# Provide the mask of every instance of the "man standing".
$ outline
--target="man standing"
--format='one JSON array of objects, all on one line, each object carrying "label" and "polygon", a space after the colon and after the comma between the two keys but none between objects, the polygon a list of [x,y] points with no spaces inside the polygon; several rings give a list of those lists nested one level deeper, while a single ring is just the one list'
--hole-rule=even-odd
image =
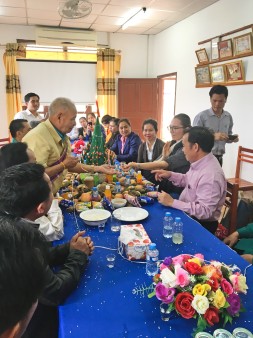
[{"label": "man standing", "polygon": [[40,96],[34,93],[29,93],[24,96],[24,100],[27,107],[27,109],[23,111],[16,113],[14,119],[26,119],[29,123],[32,121],[40,121],[43,119],[42,118],[39,113],[37,113],[38,110],[40,106]]},{"label": "man standing", "polygon": [[52,182],[54,195],[58,191],[62,184],[64,178],[68,171],[79,173],[86,172],[101,172],[111,174],[115,172],[107,166],[84,165],[79,162],[79,158],[70,156],[71,152],[71,147],[69,139],[66,134],[70,132],[77,122],[75,122],[77,111],[74,103],[70,99],[60,97],[54,100],[49,107],[49,117],[47,121],[40,123],[37,127],[33,129],[24,137],[23,141],[27,143],[29,148],[35,153],[37,163],[41,164],[46,168],[46,172]]},{"label": "man standing", "polygon": [[225,200],[227,183],[223,171],[218,162],[211,152],[214,142],[214,136],[207,128],[201,127],[192,127],[183,137],[183,151],[187,160],[191,163],[189,171],[185,174],[162,170],[155,170],[151,172],[156,173],[156,179],[168,178],[175,186],[185,187],[178,200],[173,199],[170,195],[164,192],[158,194],[158,200],[161,204],[181,210],[187,213],[193,218],[197,220],[201,225],[214,234],[218,225],[218,219]]},{"label": "man standing", "polygon": [[[68,243],[52,247],[46,247],[43,251],[43,256],[45,260],[45,270],[44,272],[45,284],[42,294],[39,300],[39,304],[23,338],[56,338],[58,329],[57,306],[63,302],[77,286],[80,279],[88,262],[88,258],[92,253],[94,249],[93,243],[89,237],[83,237],[84,231],[76,233]],[[19,226],[29,222],[31,227],[38,228],[35,220],[47,213],[52,203],[53,197],[50,180],[43,166],[37,164],[27,163],[22,164],[10,167],[3,171],[0,177],[0,213],[9,215],[20,219]],[[51,268],[59,267],[56,271]]]},{"label": "man standing", "polygon": [[225,147],[226,143],[239,142],[238,135],[232,135],[233,121],[231,114],[224,110],[223,109],[226,103],[228,95],[228,91],[227,87],[221,85],[217,85],[212,87],[209,93],[211,105],[211,108],[201,112],[195,117],[193,122],[193,126],[202,126],[208,128],[214,132],[215,142],[212,151],[214,155],[222,166],[223,160],[223,156],[225,152]]},{"label": "man standing", "polygon": [[12,143],[22,142],[23,137],[31,130],[31,127],[26,119],[19,119],[11,121],[9,128],[11,136],[12,136]]}]

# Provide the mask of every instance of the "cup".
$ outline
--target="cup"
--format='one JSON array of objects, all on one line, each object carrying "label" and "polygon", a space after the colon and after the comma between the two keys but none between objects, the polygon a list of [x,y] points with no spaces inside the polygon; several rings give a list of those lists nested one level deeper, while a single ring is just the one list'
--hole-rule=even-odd
[{"label": "cup", "polygon": [[164,321],[169,321],[171,314],[170,304],[162,303],[161,302],[160,307],[161,319]]},{"label": "cup", "polygon": [[99,223],[98,228],[99,232],[104,232],[105,226],[105,222],[101,222],[103,223]]},{"label": "cup", "polygon": [[111,227],[111,231],[114,232],[119,232],[121,227],[121,216],[119,215],[117,215],[117,219],[112,213],[111,217],[111,221],[110,223]]},{"label": "cup", "polygon": [[106,257],[107,263],[107,267],[112,268],[113,268],[115,264],[115,260],[116,258],[115,254],[108,254]]}]

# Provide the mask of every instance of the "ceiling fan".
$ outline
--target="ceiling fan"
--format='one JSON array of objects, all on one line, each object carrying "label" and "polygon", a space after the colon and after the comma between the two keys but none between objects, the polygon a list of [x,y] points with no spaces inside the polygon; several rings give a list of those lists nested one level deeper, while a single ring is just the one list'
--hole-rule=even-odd
[{"label": "ceiling fan", "polygon": [[60,3],[58,11],[61,17],[68,19],[77,19],[88,16],[91,13],[92,9],[92,4],[87,0],[68,0],[68,1]]}]

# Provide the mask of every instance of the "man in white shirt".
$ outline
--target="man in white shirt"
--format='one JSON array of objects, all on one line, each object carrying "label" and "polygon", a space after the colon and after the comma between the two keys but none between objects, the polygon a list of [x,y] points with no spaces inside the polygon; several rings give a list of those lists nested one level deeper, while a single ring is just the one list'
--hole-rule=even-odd
[{"label": "man in white shirt", "polygon": [[23,111],[21,111],[15,114],[14,119],[26,119],[29,123],[32,121],[40,121],[43,119],[42,118],[38,112],[37,112],[40,106],[40,96],[34,93],[29,93],[24,96],[24,100],[27,107],[27,109]]}]

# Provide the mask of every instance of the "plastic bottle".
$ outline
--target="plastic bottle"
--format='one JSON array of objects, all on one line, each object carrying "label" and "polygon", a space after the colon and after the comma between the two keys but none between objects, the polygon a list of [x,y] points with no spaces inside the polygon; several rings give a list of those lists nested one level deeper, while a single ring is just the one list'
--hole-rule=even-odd
[{"label": "plastic bottle", "polygon": [[138,171],[136,177],[137,184],[142,184],[142,176],[141,171]]},{"label": "plastic bottle", "polygon": [[121,187],[120,182],[116,182],[115,187],[115,193],[117,194],[121,193]]},{"label": "plastic bottle", "polygon": [[113,182],[117,182],[117,175],[115,174],[113,174]]},{"label": "plastic bottle", "polygon": [[98,192],[97,187],[93,187],[92,190],[92,201],[99,201],[99,196]]},{"label": "plastic bottle", "polygon": [[156,245],[155,243],[151,243],[149,246],[149,247],[146,254],[146,272],[149,276],[153,276],[157,274],[158,272],[158,268],[159,252],[156,247]]},{"label": "plastic bottle", "polygon": [[98,173],[95,173],[94,176],[94,186],[96,187],[99,183],[99,177]]},{"label": "plastic bottle", "polygon": [[131,182],[130,175],[126,175],[125,186],[127,186],[131,185]]},{"label": "plastic bottle", "polygon": [[174,244],[182,244],[183,242],[183,224],[180,217],[176,217],[175,220],[175,222],[173,224],[173,229],[172,240]]},{"label": "plastic bottle", "polygon": [[104,193],[105,197],[109,200],[111,200],[112,196],[110,188],[110,185],[106,185],[106,188]]},{"label": "plastic bottle", "polygon": [[166,212],[164,217],[163,220],[163,236],[166,238],[172,238],[173,230],[173,217],[172,217],[170,212]]}]

